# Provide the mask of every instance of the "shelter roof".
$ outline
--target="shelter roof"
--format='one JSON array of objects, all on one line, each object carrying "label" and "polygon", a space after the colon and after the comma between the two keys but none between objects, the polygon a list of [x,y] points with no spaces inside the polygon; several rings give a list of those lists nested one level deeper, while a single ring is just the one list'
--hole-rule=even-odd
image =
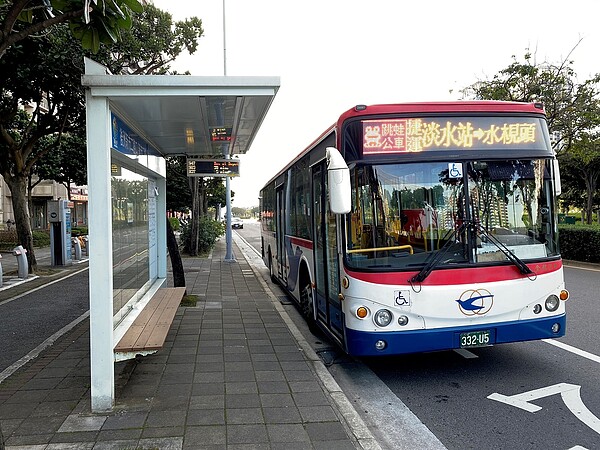
[{"label": "shelter roof", "polygon": [[103,96],[107,98],[111,108],[128,126],[156,148],[163,156],[176,155],[215,157],[244,154],[248,151],[257,132],[280,86],[280,77],[224,76],[147,75],[111,75],[104,66],[86,58],[86,71],[82,78],[82,85],[89,89],[92,96]]}]

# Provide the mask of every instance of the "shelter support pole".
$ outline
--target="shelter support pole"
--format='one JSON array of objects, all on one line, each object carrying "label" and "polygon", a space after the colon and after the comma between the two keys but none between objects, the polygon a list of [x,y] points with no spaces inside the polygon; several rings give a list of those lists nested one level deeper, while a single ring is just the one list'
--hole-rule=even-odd
[{"label": "shelter support pole", "polygon": [[89,89],[86,92],[87,150],[89,226],[89,238],[94,248],[95,257],[89,260],[90,328],[91,405],[92,412],[110,411],[114,405],[115,393],[113,342],[113,270],[111,184],[111,141],[110,137],[111,127],[109,105],[107,97],[93,97]]},{"label": "shelter support pole", "polygon": [[[231,194],[230,177],[225,177],[226,183],[226,252],[225,261],[235,261],[232,250],[232,240],[231,217]],[[226,159],[230,159],[230,155],[226,152],[225,157]]]}]

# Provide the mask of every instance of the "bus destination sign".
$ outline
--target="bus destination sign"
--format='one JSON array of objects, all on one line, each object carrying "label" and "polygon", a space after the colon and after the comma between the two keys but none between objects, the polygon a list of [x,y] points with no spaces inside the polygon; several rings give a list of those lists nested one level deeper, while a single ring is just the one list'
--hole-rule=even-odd
[{"label": "bus destination sign", "polygon": [[415,118],[366,120],[362,121],[363,135],[363,155],[378,154],[416,152],[435,150],[482,148],[543,148],[545,144],[539,119],[518,117],[511,118],[499,117],[455,117],[441,119]]},{"label": "bus destination sign", "polygon": [[187,158],[187,173],[188,177],[235,177],[239,176],[239,160],[225,159],[197,159]]}]

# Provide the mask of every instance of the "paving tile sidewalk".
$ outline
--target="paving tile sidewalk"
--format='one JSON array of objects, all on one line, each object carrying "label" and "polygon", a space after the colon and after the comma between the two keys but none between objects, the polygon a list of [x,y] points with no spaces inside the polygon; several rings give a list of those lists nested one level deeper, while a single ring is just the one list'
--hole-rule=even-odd
[{"label": "paving tile sidewalk", "polygon": [[[224,262],[225,243],[219,240],[211,258],[184,258],[188,293],[200,296],[197,307],[179,308],[164,348],[154,355],[116,365],[116,406],[109,414],[92,414],[90,410],[89,320],[85,320],[61,338],[52,346],[0,384],[0,423],[8,449],[48,450],[53,449],[287,449],[351,449],[365,447],[355,436],[309,358],[281,315],[277,306],[238,248],[234,245],[235,262]],[[42,289],[29,295],[44,295]]]}]

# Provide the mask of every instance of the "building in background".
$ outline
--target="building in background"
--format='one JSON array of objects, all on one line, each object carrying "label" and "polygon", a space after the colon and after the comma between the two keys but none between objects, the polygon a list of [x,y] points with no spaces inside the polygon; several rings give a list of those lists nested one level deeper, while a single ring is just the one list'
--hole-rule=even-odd
[{"label": "building in background", "polygon": [[[33,230],[49,230],[49,225],[47,211],[47,204],[49,200],[69,199],[70,202],[72,226],[87,226],[87,205],[88,197],[87,192],[87,187],[71,187],[70,192],[70,196],[65,186],[50,180],[44,180],[34,187],[32,193],[32,201],[30,214],[31,220],[31,225]],[[1,175],[0,178],[0,229],[9,229],[14,226],[14,215],[10,190]]]}]

